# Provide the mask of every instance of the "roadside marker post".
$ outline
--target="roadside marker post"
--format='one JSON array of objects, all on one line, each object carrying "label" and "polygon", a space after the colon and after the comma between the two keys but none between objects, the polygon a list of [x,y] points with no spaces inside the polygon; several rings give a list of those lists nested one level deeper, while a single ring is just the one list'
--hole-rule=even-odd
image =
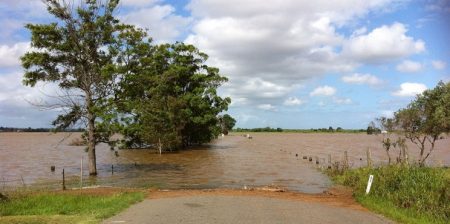
[{"label": "roadside marker post", "polygon": [[370,191],[373,180],[373,175],[370,175],[369,178],[366,190],[366,196]]}]

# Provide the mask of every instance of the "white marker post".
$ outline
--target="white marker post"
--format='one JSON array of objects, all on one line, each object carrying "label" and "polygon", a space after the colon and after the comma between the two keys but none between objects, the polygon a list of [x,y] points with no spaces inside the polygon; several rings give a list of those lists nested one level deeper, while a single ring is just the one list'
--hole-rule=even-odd
[{"label": "white marker post", "polygon": [[370,191],[370,190],[373,180],[373,175],[370,175],[369,178],[366,190],[366,196]]}]

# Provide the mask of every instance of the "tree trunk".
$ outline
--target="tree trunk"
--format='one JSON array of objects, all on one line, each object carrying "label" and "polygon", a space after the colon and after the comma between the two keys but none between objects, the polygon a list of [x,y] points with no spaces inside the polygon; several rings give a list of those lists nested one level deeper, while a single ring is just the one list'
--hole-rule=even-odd
[{"label": "tree trunk", "polygon": [[420,148],[421,146],[420,151],[420,155],[419,162],[420,166],[424,166],[424,160],[423,158],[425,149],[425,145],[426,135],[421,142],[420,140],[420,145],[421,143]]},{"label": "tree trunk", "polygon": [[426,160],[430,155],[434,149],[435,145],[435,141],[439,138],[435,136],[433,139],[433,141],[430,141],[431,145],[430,150],[425,157],[421,160],[421,164],[424,165]]},{"label": "tree trunk", "polygon": [[403,162],[403,163],[408,164],[409,163],[408,160],[408,156],[406,147],[404,147],[402,148],[403,160],[402,158]]},{"label": "tree trunk", "polygon": [[96,162],[95,145],[96,147],[95,132],[95,117],[91,110],[92,108],[92,102],[91,95],[88,93],[86,97],[86,104],[88,123],[88,157],[89,163],[88,161],[89,171],[89,175],[93,176],[97,176]]},{"label": "tree trunk", "polygon": [[391,157],[389,152],[387,149],[386,153],[387,151],[388,161],[388,165],[391,165]]}]

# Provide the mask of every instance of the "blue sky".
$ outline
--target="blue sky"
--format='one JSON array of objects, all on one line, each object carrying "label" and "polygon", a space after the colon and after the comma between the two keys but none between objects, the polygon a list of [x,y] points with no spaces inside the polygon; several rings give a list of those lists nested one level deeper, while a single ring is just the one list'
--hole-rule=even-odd
[{"label": "blue sky", "polygon": [[[117,14],[121,21],[149,29],[149,34],[158,43],[181,41],[193,44],[210,56],[209,65],[218,67],[230,81],[220,89],[221,96],[230,96],[233,102],[227,112],[237,119],[237,126],[246,128],[267,126],[287,128],[318,128],[322,127],[365,128],[369,122],[380,116],[389,116],[398,109],[407,105],[415,96],[428,88],[433,88],[439,80],[450,81],[450,61],[449,30],[450,0],[344,0],[338,1],[318,0],[314,1],[300,0],[272,1],[242,0],[194,0],[190,1],[138,0],[123,0]],[[51,20],[40,0],[20,0],[12,1],[0,0],[0,21],[3,27],[0,37],[0,126],[33,127],[49,127],[51,122],[57,115],[58,111],[41,111],[34,104],[46,103],[56,91],[55,86],[42,84],[35,88],[24,87],[21,83],[23,73],[18,58],[29,50],[29,32],[22,27],[27,23],[44,23]]]}]

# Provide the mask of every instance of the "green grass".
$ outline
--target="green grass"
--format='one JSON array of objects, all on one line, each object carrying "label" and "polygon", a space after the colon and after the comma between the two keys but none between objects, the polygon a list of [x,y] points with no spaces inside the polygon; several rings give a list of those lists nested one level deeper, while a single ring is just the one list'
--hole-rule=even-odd
[{"label": "green grass", "polygon": [[[442,168],[393,166],[388,166],[373,169],[363,168],[349,170],[342,173],[329,173],[335,182],[353,188],[356,200],[366,207],[402,223],[446,223],[450,218],[450,170]],[[374,175],[374,180],[369,195],[365,194],[369,174]]]},{"label": "green grass", "polygon": [[103,219],[110,217],[134,203],[141,201],[144,197],[144,193],[140,192],[121,192],[108,195],[103,195],[56,193],[44,192],[46,193],[33,193],[14,195],[10,196],[10,200],[5,202],[0,202],[0,223],[97,223]]}]

